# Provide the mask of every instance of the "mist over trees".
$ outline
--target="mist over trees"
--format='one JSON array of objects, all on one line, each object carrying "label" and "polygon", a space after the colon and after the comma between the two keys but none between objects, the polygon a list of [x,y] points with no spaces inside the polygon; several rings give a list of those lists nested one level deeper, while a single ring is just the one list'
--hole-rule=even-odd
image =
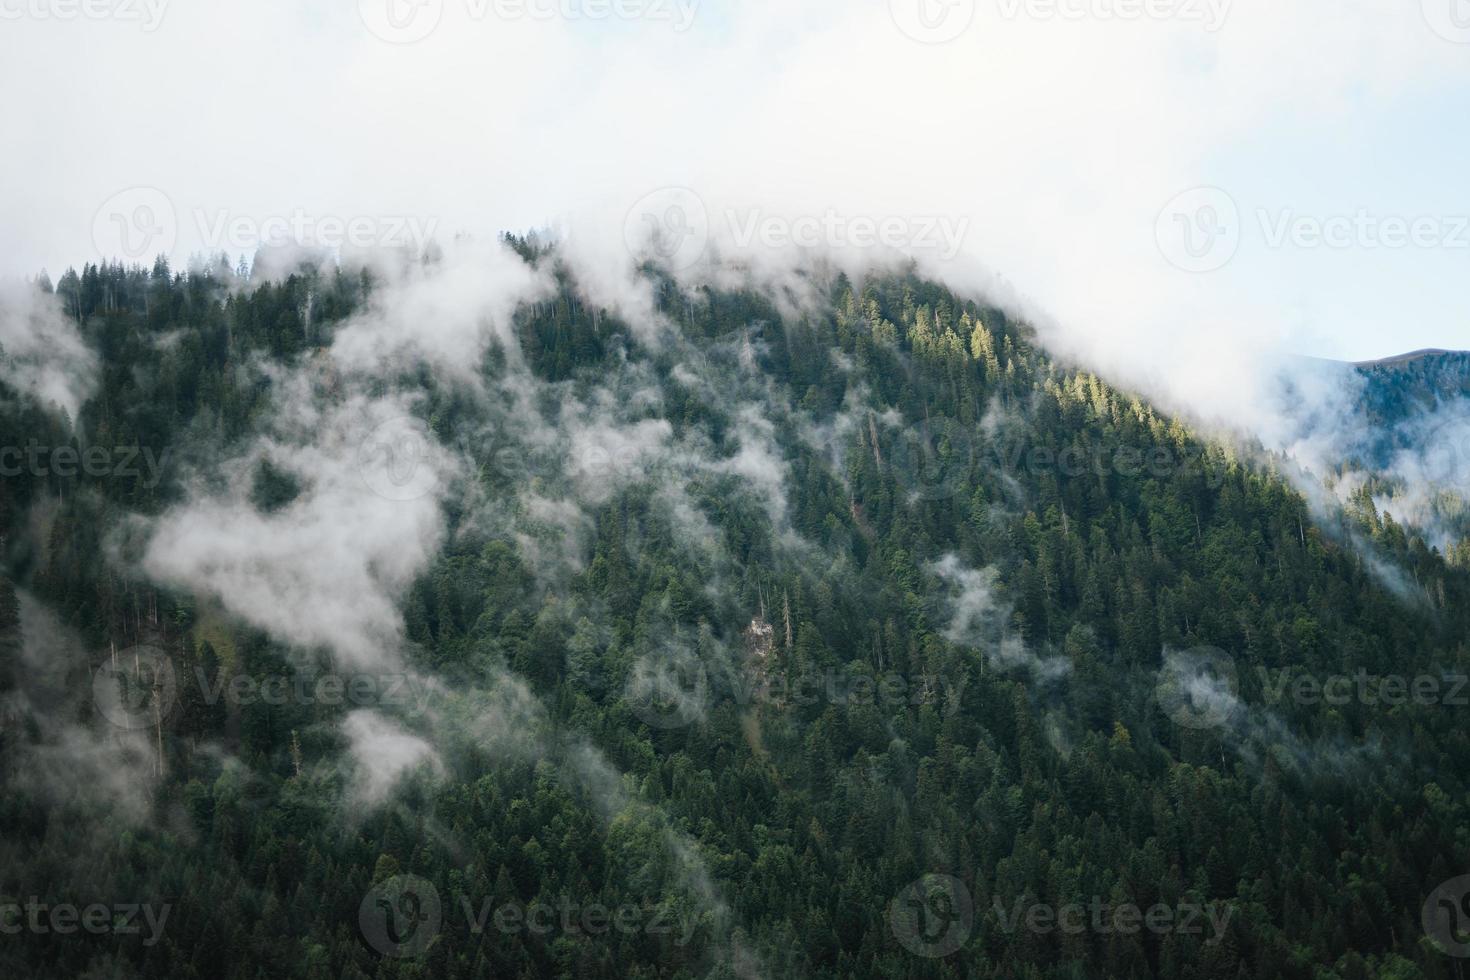
[{"label": "mist over trees", "polygon": [[[1463,541],[1441,548],[1361,494],[1324,520],[1265,455],[1212,445],[1130,393],[1048,356],[1026,324],[901,271],[868,280],[811,277],[802,296],[683,286],[646,269],[659,329],[589,303],[554,248],[512,236],[495,266],[519,292],[504,311],[459,310],[455,258],[409,272],[325,266],[267,279],[222,260],[193,270],[92,264],[31,287],[96,356],[74,413],[0,371],[0,445],[19,450],[0,485],[0,779],[0,902],[168,904],[160,933],[0,936],[0,962],[23,976],[310,977],[1458,977],[1459,965],[1427,935],[1420,915],[1435,888],[1470,869],[1467,725],[1452,688],[1469,669],[1470,586]],[[1221,928],[1041,930],[1011,910],[1094,903],[1219,909]],[[1296,678],[1440,678],[1434,699],[1300,696]],[[546,932],[497,924],[493,909],[621,908],[635,927],[600,930],[558,914]],[[946,905],[943,936],[904,918],[905,900],[937,880],[961,884],[969,912]],[[378,897],[396,909],[406,879],[416,882],[413,940],[368,928]],[[129,710],[96,694],[100,675],[134,696]],[[324,697],[323,678],[369,680],[358,693]],[[393,355],[365,369],[355,353],[368,341]],[[1197,684],[1202,657],[1227,676]]]}]

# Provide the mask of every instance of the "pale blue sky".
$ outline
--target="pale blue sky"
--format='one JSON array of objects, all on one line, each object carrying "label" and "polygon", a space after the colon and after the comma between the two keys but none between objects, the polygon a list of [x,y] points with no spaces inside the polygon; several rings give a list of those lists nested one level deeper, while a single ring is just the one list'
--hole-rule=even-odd
[{"label": "pale blue sky", "polygon": [[[1248,230],[1229,271],[1239,275],[1238,287],[1272,298],[1300,324],[1301,342],[1316,354],[1361,360],[1424,347],[1470,348],[1470,225],[1470,143],[1470,86],[1462,84],[1431,93],[1416,93],[1381,106],[1363,99],[1339,116],[1323,116],[1316,126],[1302,126],[1300,120],[1260,128],[1226,148],[1207,163],[1211,182],[1232,192]],[[1441,247],[1369,248],[1271,247],[1258,212],[1265,208],[1269,221],[1279,221],[1284,211],[1310,216],[1354,215],[1361,207],[1378,216],[1439,217],[1448,243]]]},{"label": "pale blue sky", "polygon": [[[157,24],[22,16],[0,26],[0,82],[29,95],[0,105],[8,152],[0,159],[0,273],[18,274],[116,255],[109,209],[144,187],[167,218],[175,260],[221,244],[207,232],[227,219],[250,229],[283,215],[424,219],[442,235],[554,224],[579,229],[582,243],[620,243],[628,208],[664,186],[692,188],[708,211],[712,241],[728,231],[729,215],[945,218],[966,223],[965,254],[1006,279],[1048,315],[1110,355],[1179,345],[1270,344],[1322,356],[1363,359],[1425,346],[1470,347],[1470,232],[1455,221],[1470,214],[1470,47],[1435,33],[1440,0],[1165,0],[1165,19],[1119,23],[1113,0],[1060,0],[1079,16],[1062,19],[1040,0],[948,0],[951,21],[916,18],[917,0],[646,0],[639,17],[593,21],[577,12],[537,19],[500,14],[493,0],[427,0],[411,44],[382,38],[388,0],[341,0],[308,6],[277,0],[225,7],[205,0],[153,0]],[[1239,211],[1239,246],[1227,263],[1205,272],[1181,271],[1156,239],[1166,203],[1200,185],[1222,188]],[[1362,209],[1379,218],[1432,218],[1451,243],[1434,247],[1270,247],[1266,227],[1289,211],[1311,224]],[[1216,26],[1192,19],[1212,2],[1222,16]],[[687,31],[672,26],[683,11],[693,16]]]}]

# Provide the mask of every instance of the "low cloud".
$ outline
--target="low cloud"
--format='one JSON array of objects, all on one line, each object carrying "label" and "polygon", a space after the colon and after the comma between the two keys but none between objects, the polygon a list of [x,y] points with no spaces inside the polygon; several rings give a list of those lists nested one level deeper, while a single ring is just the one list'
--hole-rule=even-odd
[{"label": "low cloud", "polygon": [[948,585],[947,609],[950,617],[943,634],[952,643],[977,650],[993,664],[1004,669],[1024,669],[1042,680],[1055,680],[1069,673],[1072,665],[1064,658],[1039,656],[1028,649],[1023,639],[1010,625],[1011,607],[997,596],[998,571],[989,568],[978,570],[965,566],[957,556],[950,554],[928,566],[928,570]]},{"label": "low cloud", "polygon": [[22,642],[14,689],[0,696],[0,720],[9,749],[7,780],[16,791],[31,793],[55,807],[87,810],[100,806],[130,825],[145,822],[153,813],[153,794],[161,769],[151,729],[116,726],[88,701],[94,691],[92,655],[82,637],[30,594],[17,592]]},{"label": "low cloud", "polygon": [[392,720],[375,711],[364,709],[351,712],[342,724],[342,731],[349,741],[349,754],[354,764],[349,794],[351,802],[356,806],[376,807],[385,801],[399,781],[412,772],[425,768],[437,774],[443,774],[443,764],[437,752],[424,738],[409,732]]},{"label": "low cloud", "polygon": [[345,370],[383,374],[424,362],[443,376],[478,386],[484,353],[492,343],[519,361],[520,346],[513,329],[513,316],[519,305],[550,295],[554,283],[546,272],[527,264],[514,250],[500,242],[454,241],[425,262],[408,262],[399,266],[380,261],[369,267],[381,282],[372,294],[368,310],[354,316],[336,332],[331,352],[336,363]]},{"label": "low cloud", "polygon": [[47,404],[53,404],[66,411],[72,421],[96,387],[99,364],[96,355],[84,342],[74,322],[66,316],[58,297],[44,292],[35,284],[8,280],[0,283],[0,381]]},{"label": "low cloud", "polygon": [[1211,647],[1186,650],[1165,649],[1155,691],[1160,708],[1176,725],[1217,736],[1251,764],[1263,764],[1268,757],[1282,767],[1312,774],[1329,773],[1335,776],[1359,776],[1380,771],[1385,748],[1375,732],[1361,742],[1349,742],[1343,738],[1314,738],[1300,735],[1288,721],[1266,707],[1250,703],[1240,696],[1240,668],[1229,654]]},{"label": "low cloud", "polygon": [[[404,628],[398,604],[409,584],[433,559],[446,533],[440,501],[459,464],[414,421],[409,400],[352,396],[340,404],[324,403],[311,392],[308,378],[280,376],[275,414],[263,424],[267,432],[241,454],[220,464],[224,487],[215,489],[199,478],[188,501],[165,512],[151,529],[141,564],[149,576],[171,587],[215,596],[226,609],[283,643],[331,650],[346,666],[363,667],[396,665]],[[262,512],[250,494],[255,473],[266,462],[298,483],[299,495],[272,512]]]}]

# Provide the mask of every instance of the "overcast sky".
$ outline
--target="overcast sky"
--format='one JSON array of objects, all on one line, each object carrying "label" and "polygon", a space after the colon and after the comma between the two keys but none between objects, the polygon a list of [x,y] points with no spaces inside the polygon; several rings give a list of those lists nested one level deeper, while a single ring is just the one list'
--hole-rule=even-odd
[{"label": "overcast sky", "polygon": [[978,267],[1005,280],[1081,347],[1121,357],[1141,346],[1210,364],[1208,352],[1225,341],[1361,360],[1425,346],[1470,347],[1470,124],[1470,4],[1463,0],[486,0],[0,0],[1,273],[28,274],[113,256],[145,260],[167,250],[178,264],[206,248],[239,256],[270,232],[368,243],[555,225],[610,261],[649,207],[680,235],[731,247],[780,252],[789,238],[859,253],[880,236],[963,279]]}]

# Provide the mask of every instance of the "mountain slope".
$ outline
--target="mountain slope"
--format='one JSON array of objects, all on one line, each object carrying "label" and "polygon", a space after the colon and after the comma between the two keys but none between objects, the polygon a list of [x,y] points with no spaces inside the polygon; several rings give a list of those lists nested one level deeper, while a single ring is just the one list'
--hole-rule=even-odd
[{"label": "mountain slope", "polygon": [[1470,398],[1470,352],[1428,351],[1415,352],[1394,358],[1356,364],[1357,371],[1366,378],[1365,407],[1374,421],[1380,424],[1395,425],[1443,404]]},{"label": "mountain slope", "polygon": [[[553,252],[513,239],[514,254],[405,272],[305,271],[274,283],[92,266],[57,282],[57,298],[103,366],[73,435],[18,391],[6,401],[4,441],[172,450],[162,475],[23,473],[3,485],[6,561],[15,583],[83,635],[42,671],[37,622],[18,616],[22,648],[10,651],[0,892],[62,902],[80,895],[173,907],[160,937],[20,935],[2,953],[16,967],[129,976],[1159,976],[1451,976],[1455,965],[1425,934],[1420,912],[1437,886],[1465,871],[1469,744],[1449,687],[1466,670],[1467,580],[1400,524],[1356,511],[1316,524],[1303,498],[1275,474],[1198,440],[1138,399],[1050,361],[1025,325],[911,277],[807,282],[805,298],[647,283],[653,311],[643,316],[593,306]],[[183,680],[121,727],[91,681],[119,647],[152,649]],[[1375,697],[1321,698],[1325,680],[1438,677],[1432,701]],[[624,909],[626,930],[559,911],[528,928],[527,909]],[[320,677],[374,679],[364,698],[321,698]],[[272,678],[311,679],[312,696],[263,697]],[[1118,906],[1165,910],[1149,929],[1111,916]],[[1413,591],[1391,592],[1374,567],[1395,568]],[[1055,928],[1058,911],[1081,906],[1082,928]],[[255,696],[209,698],[230,677]]]}]

